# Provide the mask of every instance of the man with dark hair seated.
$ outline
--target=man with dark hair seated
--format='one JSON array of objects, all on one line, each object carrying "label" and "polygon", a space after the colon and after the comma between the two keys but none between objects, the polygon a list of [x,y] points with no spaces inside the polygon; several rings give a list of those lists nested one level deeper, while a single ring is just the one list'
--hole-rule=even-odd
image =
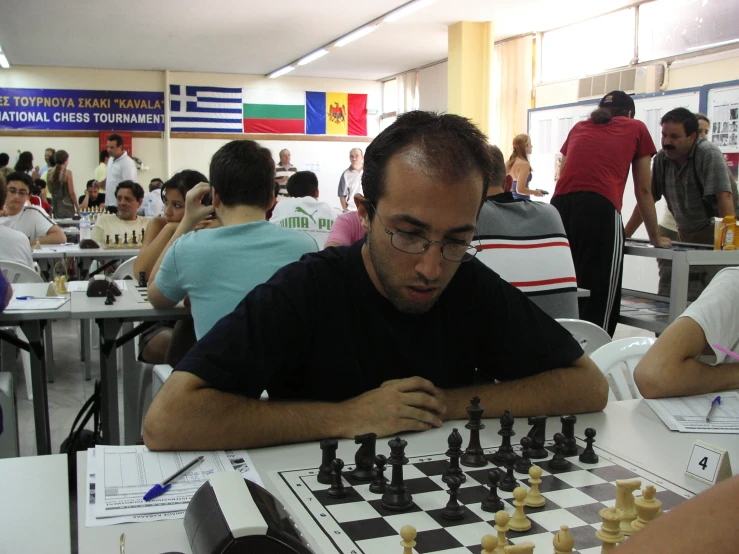
[{"label": "man with dark hair seated", "polygon": [[85,195],[79,197],[80,212],[89,210],[89,208],[101,206],[105,207],[105,193],[100,193],[99,190],[100,187],[98,181],[92,179],[87,182]]},{"label": "man with dark hair seated", "polygon": [[137,210],[141,205],[144,195],[143,189],[139,184],[129,180],[120,182],[115,189],[115,194],[117,210],[116,214],[105,214],[100,216],[95,223],[92,230],[92,238],[101,246],[105,246],[109,238],[112,245],[115,241],[115,237],[117,234],[121,245],[126,237],[131,244],[134,231],[137,236],[137,242],[141,240],[141,231],[145,230],[151,218],[147,217],[137,216]]},{"label": "man with dark hair seated", "polygon": [[269,221],[282,227],[305,231],[315,239],[320,249],[323,247],[334,222],[341,212],[337,209],[324,202],[318,200],[319,194],[318,180],[315,174],[309,171],[299,171],[292,175],[287,182],[287,188],[288,198],[284,198],[277,203]]},{"label": "man with dark hair seated", "polygon": [[[472,242],[477,216],[490,183],[491,164],[487,138],[464,117],[415,111],[403,114],[371,143],[366,153],[362,183],[364,194],[354,196],[367,239],[346,247],[329,248],[282,268],[265,284],[257,287],[190,350],[161,389],[146,416],[144,438],[150,449],[199,450],[253,447],[373,433],[383,436],[441,426],[444,420],[465,418],[471,396],[478,395],[488,417],[500,417],[507,408],[516,416],[602,411],[607,401],[608,385],[602,374],[566,330],[474,257],[477,251]],[[258,400],[265,389],[270,396],[267,402]]]},{"label": "man with dark hair seated", "polygon": [[0,224],[23,233],[29,240],[30,244],[62,244],[67,240],[63,230],[51,220],[42,208],[27,204],[34,185],[31,176],[21,172],[13,172],[8,175],[7,182],[7,196],[3,208],[0,212]]}]

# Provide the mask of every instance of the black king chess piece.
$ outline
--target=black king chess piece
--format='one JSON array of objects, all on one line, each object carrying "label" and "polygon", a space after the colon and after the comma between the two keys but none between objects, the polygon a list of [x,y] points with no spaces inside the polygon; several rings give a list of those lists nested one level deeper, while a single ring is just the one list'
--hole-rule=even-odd
[{"label": "black king chess piece", "polygon": [[338,446],[338,441],[335,439],[324,439],[320,441],[320,447],[322,451],[322,462],[319,468],[319,472],[317,476],[317,481],[322,484],[331,484],[332,480],[332,472],[331,463],[336,457],[336,453]]},{"label": "black king chess piece", "polygon": [[548,456],[548,452],[544,447],[546,436],[546,422],[547,416],[532,416],[528,418],[528,424],[532,426],[527,436],[532,439],[532,442],[529,455],[531,459],[546,459]]},{"label": "black king chess piece", "polygon": [[582,454],[581,453],[579,457],[579,461],[589,464],[594,464],[599,462],[599,456],[595,452],[593,448],[593,444],[595,441],[596,431],[592,428],[586,428],[584,432],[586,439],[586,447]]},{"label": "black king chess piece", "polygon": [[391,452],[388,464],[392,466],[392,477],[391,482],[382,497],[381,504],[385,509],[398,512],[406,510],[413,506],[412,496],[408,491],[403,479],[403,465],[408,464],[408,460],[403,453],[408,442],[398,437],[396,437],[388,442]]},{"label": "black king chess piece", "polygon": [[513,449],[511,445],[511,437],[515,435],[513,427],[515,421],[509,410],[505,410],[503,416],[501,416],[500,421],[501,427],[498,433],[502,438],[502,442],[499,448],[493,456],[493,462],[500,465],[504,464],[508,453],[512,453]]},{"label": "black king chess piece", "polygon": [[374,468],[375,459],[376,441],[377,436],[374,432],[355,436],[355,443],[361,445],[355,455],[355,468],[350,475],[358,481],[365,482],[371,481],[377,476],[377,472]]},{"label": "black king chess piece", "polygon": [[381,454],[375,456],[375,464],[377,467],[377,475],[370,485],[369,489],[371,493],[380,494],[385,492],[387,488],[387,480],[384,476],[385,467],[387,463],[387,458]]},{"label": "black king chess piece", "polygon": [[563,452],[564,456],[573,456],[578,454],[574,428],[577,421],[577,416],[573,415],[564,415],[560,418],[562,425],[562,433],[564,438],[563,445]]},{"label": "black king chess piece", "polygon": [[485,425],[481,423],[484,408],[480,406],[480,400],[478,396],[474,396],[471,400],[471,405],[466,408],[469,417],[469,421],[465,426],[470,432],[470,438],[468,446],[461,458],[461,464],[470,467],[483,467],[489,463],[484,456],[480,441],[480,430],[484,429]]},{"label": "black king chess piece", "polygon": [[462,437],[455,427],[448,438],[448,444],[449,448],[445,454],[449,459],[449,465],[442,477],[443,482],[448,483],[451,477],[457,477],[460,481],[462,483],[466,482],[466,476],[461,469],[459,464],[459,460],[462,454],[461,446],[463,441]]},{"label": "black king chess piece", "polygon": [[516,472],[520,473],[527,474],[532,465],[530,458],[530,453],[531,439],[527,436],[521,437],[520,443],[522,448],[521,455],[516,462],[514,468]]}]

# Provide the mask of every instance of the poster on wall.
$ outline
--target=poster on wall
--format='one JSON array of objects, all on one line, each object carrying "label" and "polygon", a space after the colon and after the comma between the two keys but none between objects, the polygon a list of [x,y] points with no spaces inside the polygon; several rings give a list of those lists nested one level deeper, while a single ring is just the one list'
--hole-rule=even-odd
[{"label": "poster on wall", "polygon": [[708,116],[711,121],[710,140],[717,145],[723,154],[734,177],[736,180],[739,167],[739,87],[730,87],[732,88],[713,89],[708,92]]},{"label": "poster on wall", "polygon": [[125,131],[164,131],[164,94],[159,92],[37,89],[0,88],[0,129],[27,130],[49,130],[94,131],[115,129]]}]

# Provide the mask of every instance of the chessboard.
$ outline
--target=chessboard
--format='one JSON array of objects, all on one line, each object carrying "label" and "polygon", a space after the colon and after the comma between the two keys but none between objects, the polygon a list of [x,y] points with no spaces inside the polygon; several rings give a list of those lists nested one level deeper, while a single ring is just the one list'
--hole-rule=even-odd
[{"label": "chessboard", "polygon": [[134,288],[134,295],[136,298],[138,303],[148,303],[148,290],[147,286],[140,286],[137,284]]},{"label": "chessboard", "polygon": [[[286,508],[312,539],[315,552],[351,554],[384,554],[400,552],[400,529],[407,524],[417,529],[415,552],[445,554],[481,553],[481,538],[488,534],[495,536],[495,514],[481,510],[481,503],[489,493],[487,472],[499,465],[493,462],[494,448],[482,448],[489,465],[481,468],[462,467],[467,479],[460,487],[458,500],[466,512],[463,520],[449,521],[440,516],[449,499],[448,488],[441,478],[450,463],[445,453],[408,458],[408,464],[403,466],[405,483],[413,498],[413,508],[401,513],[388,511],[381,504],[381,495],[369,491],[369,483],[356,481],[352,476],[353,465],[344,466],[343,483],[349,492],[344,498],[332,498],[326,493],[330,486],[317,482],[318,468],[271,472],[271,477],[286,502]],[[600,554],[602,543],[595,534],[602,524],[599,510],[616,505],[616,479],[641,479],[641,487],[633,493],[637,498],[648,484],[655,487],[665,513],[694,494],[598,447],[592,446],[599,457],[598,463],[586,464],[579,461],[585,442],[577,437],[577,454],[566,458],[572,464],[565,470],[549,470],[547,461],[553,457],[554,443],[550,439],[544,443],[549,457],[530,461],[542,468],[540,491],[547,503],[541,508],[524,508],[532,528],[524,532],[508,531],[507,537],[511,544],[532,541],[537,551],[546,554],[553,552],[552,540],[562,524],[568,526],[575,541],[575,554]],[[514,515],[513,493],[499,490],[506,512]],[[528,490],[528,475],[515,472],[518,485]],[[512,447],[518,455],[522,446],[517,445]],[[378,451],[383,443],[378,441]]]}]

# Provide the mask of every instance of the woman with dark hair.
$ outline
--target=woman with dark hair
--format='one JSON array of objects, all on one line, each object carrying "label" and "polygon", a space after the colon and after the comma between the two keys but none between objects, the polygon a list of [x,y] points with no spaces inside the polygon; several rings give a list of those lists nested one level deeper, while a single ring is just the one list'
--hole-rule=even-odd
[{"label": "woman with dark hair", "polygon": [[42,208],[50,215],[52,214],[51,205],[46,200],[46,182],[41,179],[36,179],[29,195],[29,203]]},{"label": "woman with dark hair", "polygon": [[512,176],[513,182],[511,192],[515,199],[524,200],[530,200],[531,195],[539,197],[543,196],[542,191],[537,189],[530,189],[528,186],[532,178],[532,170],[527,156],[532,153],[532,144],[529,136],[525,134],[519,134],[513,140],[513,151],[509,159],[506,164],[507,173]]},{"label": "woman with dark hair", "polygon": [[635,106],[632,98],[622,91],[612,91],[605,96],[588,120],[577,123],[571,130],[562,148],[562,169],[551,203],[559,212],[569,239],[576,272],[578,286],[590,290],[589,298],[579,298],[580,318],[600,326],[613,337],[620,311],[624,232],[621,212],[625,187],[630,167],[633,175],[637,208],[644,217],[648,234],[653,246],[670,247],[671,241],[660,236],[651,188],[651,158],[657,152],[645,123],[634,119]]},{"label": "woman with dark hair", "polygon": [[[134,274],[138,277],[142,272],[147,280],[151,271],[175,232],[185,213],[185,197],[188,191],[198,184],[209,181],[202,173],[192,170],[184,170],[177,173],[160,188],[164,205],[164,216],[156,217],[151,220],[146,228],[143,246],[134,264]],[[174,365],[196,340],[191,320],[183,326],[189,330],[188,336],[193,337],[182,353],[168,353],[173,337],[175,322],[160,322],[141,335],[139,342],[139,359],[151,364],[166,363]]]},{"label": "woman with dark hair", "polygon": [[40,177],[39,172],[39,166],[33,167],[33,157],[32,153],[28,151],[25,151],[20,154],[17,162],[14,168],[15,171],[21,172],[30,175],[32,179],[36,179]]},{"label": "woman with dark hair", "polygon": [[67,152],[63,150],[58,150],[55,155],[56,164],[53,169],[49,170],[47,185],[48,190],[51,194],[51,199],[52,211],[55,218],[72,218],[79,210],[79,206],[74,188],[73,177],[72,171],[67,169],[69,160],[69,156]]}]

